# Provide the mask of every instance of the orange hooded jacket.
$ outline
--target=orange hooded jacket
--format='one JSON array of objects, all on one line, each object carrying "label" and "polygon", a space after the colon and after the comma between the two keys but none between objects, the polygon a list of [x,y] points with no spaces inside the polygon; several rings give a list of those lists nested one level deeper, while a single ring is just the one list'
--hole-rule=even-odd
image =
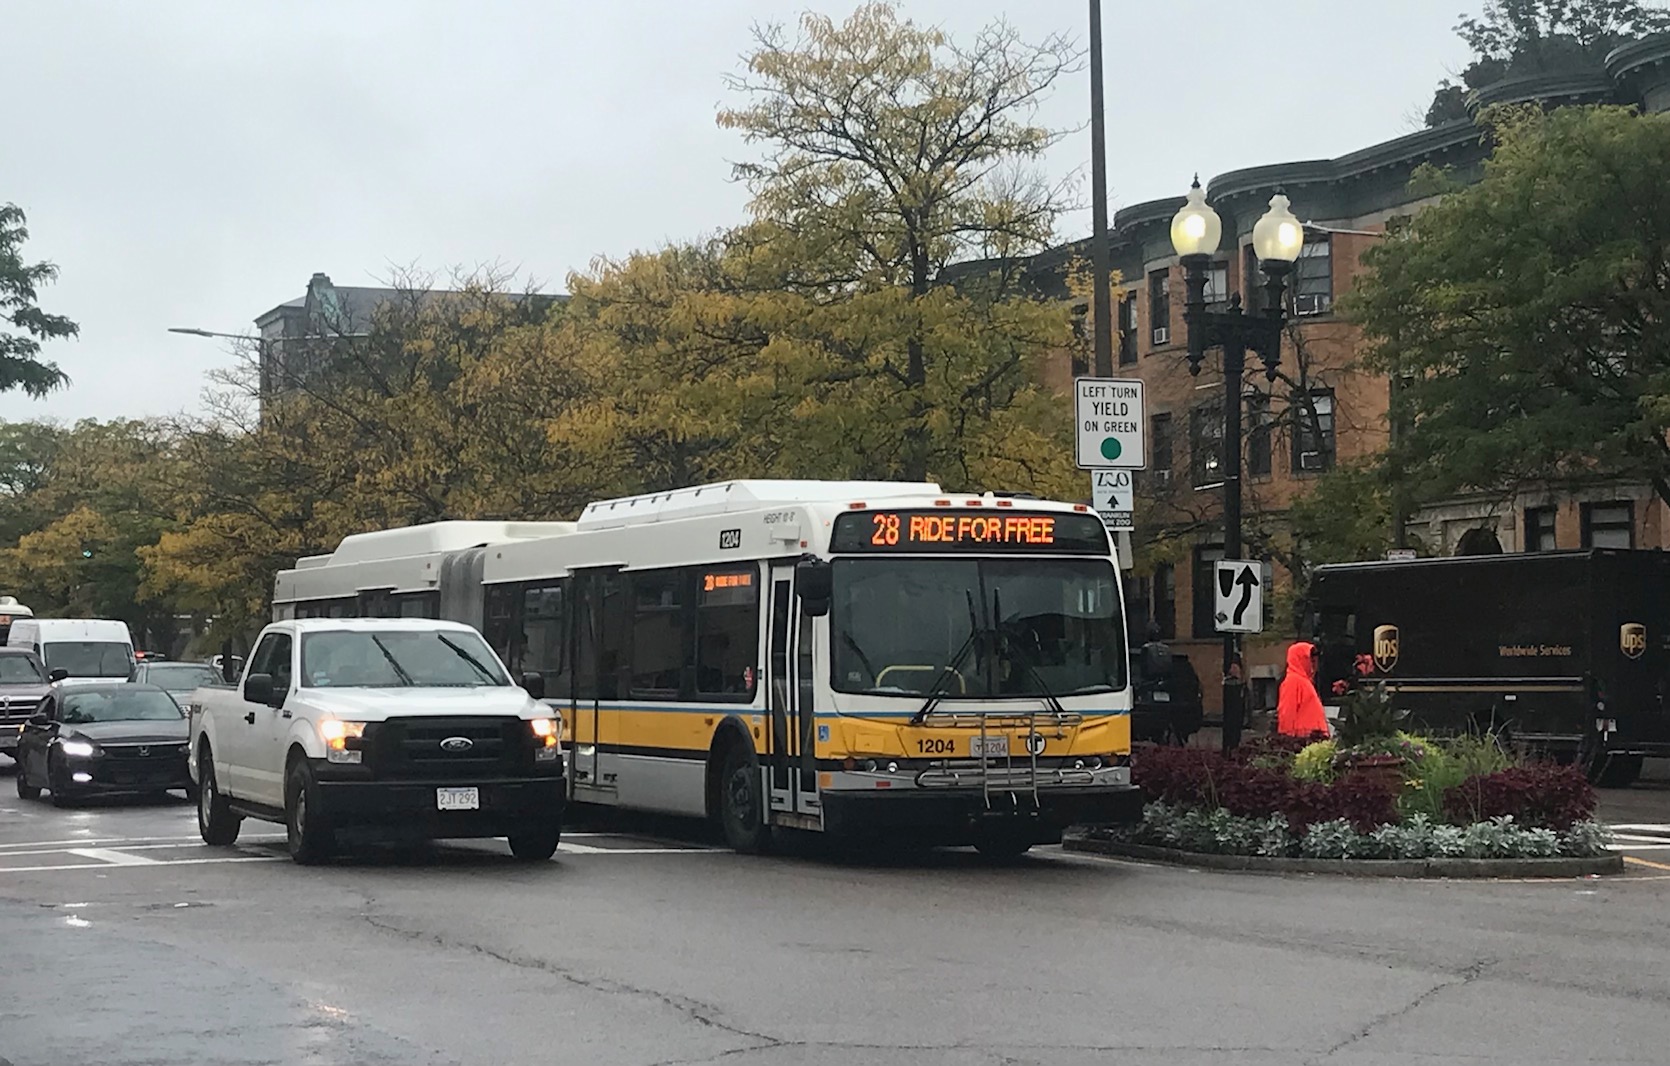
[{"label": "orange hooded jacket", "polygon": [[1289,647],[1287,655],[1287,670],[1280,687],[1277,714],[1277,731],[1282,735],[1308,737],[1329,732],[1326,715],[1314,683],[1314,645],[1308,642],[1296,642]]}]

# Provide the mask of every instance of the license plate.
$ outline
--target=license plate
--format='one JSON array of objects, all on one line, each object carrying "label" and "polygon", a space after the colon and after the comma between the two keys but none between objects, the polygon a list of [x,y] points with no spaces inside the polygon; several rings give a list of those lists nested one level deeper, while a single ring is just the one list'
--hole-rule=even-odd
[{"label": "license plate", "polygon": [[1165,692],[1157,692],[1152,695],[1155,703],[1169,703],[1171,700],[1170,694]]},{"label": "license plate", "polygon": [[1009,756],[1009,737],[1006,735],[985,737],[975,736],[971,738],[971,757],[978,758],[1000,758]]},{"label": "license plate", "polygon": [[443,811],[457,811],[478,810],[480,805],[479,792],[478,787],[437,787],[437,809]]}]

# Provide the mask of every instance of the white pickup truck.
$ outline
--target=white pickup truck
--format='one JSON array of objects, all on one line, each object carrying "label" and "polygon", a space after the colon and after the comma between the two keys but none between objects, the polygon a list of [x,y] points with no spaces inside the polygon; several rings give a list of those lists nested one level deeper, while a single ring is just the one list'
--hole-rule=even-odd
[{"label": "white pickup truck", "polygon": [[525,860],[547,860],[557,849],[566,792],[559,717],[511,680],[499,659],[475,630],[463,624],[423,619],[311,619],[276,622],[263,630],[237,688],[200,688],[190,695],[190,773],[199,790],[198,821],[203,841],[217,847],[235,843],[243,817],[284,823],[291,856],[300,863],[315,863],[331,856],[340,837],[359,832],[406,839],[506,836],[513,854]]}]

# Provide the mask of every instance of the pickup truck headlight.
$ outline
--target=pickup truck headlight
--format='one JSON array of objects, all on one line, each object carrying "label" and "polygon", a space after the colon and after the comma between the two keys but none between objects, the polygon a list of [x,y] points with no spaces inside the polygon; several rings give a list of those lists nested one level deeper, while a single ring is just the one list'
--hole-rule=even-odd
[{"label": "pickup truck headlight", "polygon": [[90,757],[96,754],[98,749],[93,743],[83,740],[66,740],[60,742],[60,750],[64,755],[72,757]]},{"label": "pickup truck headlight", "polygon": [[318,724],[319,731],[326,748],[328,763],[359,764],[362,760],[362,753],[357,743],[364,733],[365,723],[345,721],[334,719],[323,719]]},{"label": "pickup truck headlight", "polygon": [[535,761],[553,761],[560,757],[560,741],[562,730],[562,720],[558,718],[540,718],[529,721],[536,742],[535,753]]}]

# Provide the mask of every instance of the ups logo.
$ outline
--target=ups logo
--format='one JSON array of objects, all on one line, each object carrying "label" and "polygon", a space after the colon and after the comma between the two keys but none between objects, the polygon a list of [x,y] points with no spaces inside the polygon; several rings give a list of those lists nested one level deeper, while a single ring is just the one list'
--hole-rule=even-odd
[{"label": "ups logo", "polygon": [[1397,663],[1399,656],[1399,629],[1394,625],[1377,626],[1373,633],[1373,646],[1372,651],[1374,662],[1382,672],[1390,672]]},{"label": "ups logo", "polygon": [[1623,655],[1630,659],[1638,659],[1645,653],[1647,646],[1647,630],[1644,624],[1637,623],[1625,623],[1620,628],[1620,648]]}]

